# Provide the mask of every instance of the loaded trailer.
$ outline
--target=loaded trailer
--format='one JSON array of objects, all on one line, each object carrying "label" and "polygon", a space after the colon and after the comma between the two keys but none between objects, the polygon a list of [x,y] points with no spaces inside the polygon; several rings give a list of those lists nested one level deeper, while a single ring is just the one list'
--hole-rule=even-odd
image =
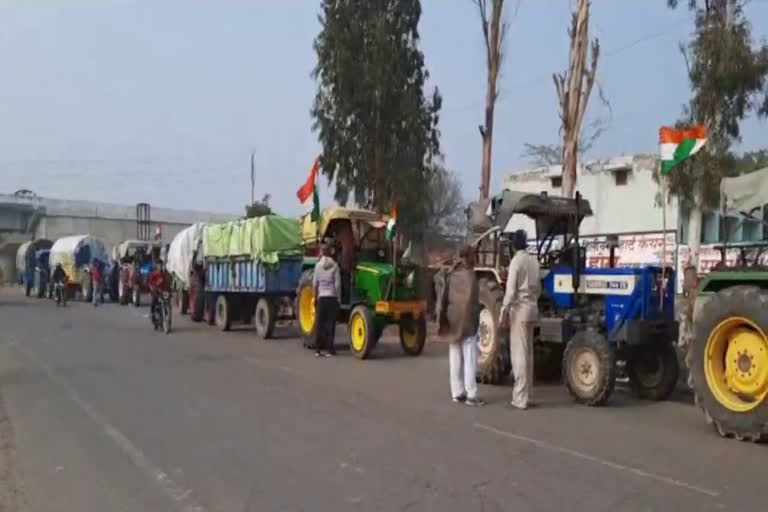
[{"label": "loaded trailer", "polygon": [[[201,240],[202,250],[197,251],[198,258],[202,257],[202,271],[195,273],[199,282],[195,289],[204,289],[204,318],[209,325],[216,325],[222,330],[229,330],[233,323],[253,324],[258,336],[265,339],[272,337],[277,321],[295,318],[293,305],[302,270],[301,240],[298,219],[270,215],[262,217],[205,226]],[[193,318],[196,309],[193,304]]]}]

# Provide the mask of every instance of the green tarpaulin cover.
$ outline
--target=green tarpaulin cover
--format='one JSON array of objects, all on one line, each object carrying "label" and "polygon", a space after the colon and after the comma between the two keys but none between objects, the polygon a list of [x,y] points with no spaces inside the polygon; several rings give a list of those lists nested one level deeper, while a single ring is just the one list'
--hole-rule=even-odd
[{"label": "green tarpaulin cover", "polygon": [[234,221],[218,224],[210,224],[205,227],[203,233],[203,251],[205,257],[239,257],[248,256],[266,263],[277,263],[281,256],[299,254],[301,242],[301,234],[299,221],[295,218],[270,215],[256,218]]}]

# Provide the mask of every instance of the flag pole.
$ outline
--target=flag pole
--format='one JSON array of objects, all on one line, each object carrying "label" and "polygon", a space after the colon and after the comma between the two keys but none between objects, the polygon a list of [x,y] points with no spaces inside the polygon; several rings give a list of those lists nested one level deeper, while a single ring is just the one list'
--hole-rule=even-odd
[{"label": "flag pole", "polygon": [[662,200],[662,227],[663,225],[662,234],[662,248],[661,265],[662,267],[660,288],[660,310],[663,311],[664,301],[664,297],[666,289],[665,283],[666,271],[666,256],[667,252],[666,243],[667,238],[666,215],[667,191],[667,177],[661,174],[661,162],[660,164],[660,177]]}]

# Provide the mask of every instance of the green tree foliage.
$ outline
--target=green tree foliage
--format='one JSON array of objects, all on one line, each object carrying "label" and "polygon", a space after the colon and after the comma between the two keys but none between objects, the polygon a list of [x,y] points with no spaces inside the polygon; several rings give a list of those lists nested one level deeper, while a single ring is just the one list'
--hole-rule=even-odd
[{"label": "green tree foliage", "polygon": [[396,202],[402,228],[416,234],[424,225],[427,213],[424,201],[433,170],[431,164],[440,151],[438,124],[442,99],[437,89],[426,99],[423,88],[429,76],[419,44],[418,26],[422,11],[418,0],[322,0],[320,19],[322,28],[314,43],[318,63],[312,74],[319,84],[311,114],[322,145],[321,162],[322,173],[335,183],[335,199],[344,205],[351,199],[360,206],[387,213]]},{"label": "green tree foliage", "polygon": [[246,218],[252,218],[264,216],[274,214],[269,204],[271,199],[271,194],[265,194],[261,200],[257,200],[251,205],[246,207]]},{"label": "green tree foliage", "polygon": [[[736,173],[729,147],[740,140],[740,122],[751,113],[768,114],[768,95],[766,89],[766,78],[768,74],[768,46],[757,46],[753,43],[750,24],[745,17],[740,3],[733,0],[687,0],[688,7],[696,13],[696,33],[688,45],[681,46],[693,94],[689,105],[684,108],[684,117],[677,125],[688,125],[696,121],[706,125],[711,133],[705,150],[699,153],[671,173],[670,189],[689,204],[701,201],[703,206],[715,206],[719,199],[719,185],[721,177]],[[679,0],[668,0],[668,5],[673,8],[678,6]]]},{"label": "green tree foliage", "polygon": [[441,165],[433,164],[425,202],[426,206],[425,225],[425,238],[429,241],[436,238],[454,237],[465,234],[466,229],[466,216],[465,212],[466,204],[462,194],[462,187],[460,181],[454,172],[448,170]]}]

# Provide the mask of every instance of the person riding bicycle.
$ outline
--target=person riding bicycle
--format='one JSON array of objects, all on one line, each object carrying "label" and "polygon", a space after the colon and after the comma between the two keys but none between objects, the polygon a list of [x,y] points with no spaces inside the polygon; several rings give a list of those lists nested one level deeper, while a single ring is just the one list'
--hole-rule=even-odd
[{"label": "person riding bicycle", "polygon": [[61,264],[62,263],[57,263],[52,275],[51,279],[54,284],[62,283],[66,283],[68,277]]},{"label": "person riding bicycle", "polygon": [[148,285],[151,296],[151,300],[150,315],[154,315],[157,306],[159,302],[160,294],[164,291],[171,292],[171,276],[165,269],[165,264],[161,260],[155,270],[153,270],[148,279]]}]

